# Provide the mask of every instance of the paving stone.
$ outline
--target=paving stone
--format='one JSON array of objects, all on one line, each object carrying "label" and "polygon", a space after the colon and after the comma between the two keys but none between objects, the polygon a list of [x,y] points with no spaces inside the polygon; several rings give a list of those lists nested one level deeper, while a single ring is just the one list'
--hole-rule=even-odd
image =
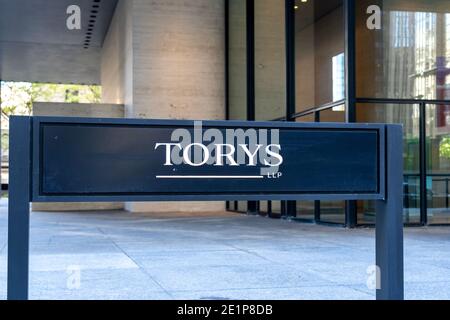
[{"label": "paving stone", "polygon": [[[367,267],[375,263],[375,229],[346,229],[229,213],[213,214],[131,214],[127,212],[112,211],[108,212],[31,213],[30,263],[30,298],[37,299],[264,299],[374,299],[375,291],[367,287]],[[405,297],[409,299],[450,299],[450,228],[446,227],[405,228]],[[0,202],[0,299],[6,299],[7,243],[7,207],[3,198]],[[73,288],[73,277],[79,270],[81,286]]]}]

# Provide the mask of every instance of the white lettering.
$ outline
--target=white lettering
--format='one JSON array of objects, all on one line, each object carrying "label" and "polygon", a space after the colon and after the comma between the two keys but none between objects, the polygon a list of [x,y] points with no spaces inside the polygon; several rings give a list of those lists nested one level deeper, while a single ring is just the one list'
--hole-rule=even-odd
[{"label": "white lettering", "polygon": [[181,144],[173,143],[157,143],[155,146],[155,151],[158,147],[163,146],[167,147],[166,148],[166,155],[165,166],[170,166],[174,165],[171,163],[171,146],[175,146],[179,148],[181,151],[182,147]]},{"label": "white lettering", "polygon": [[[231,166],[238,166],[238,165],[234,159],[234,154],[236,150],[234,146],[229,144],[217,144],[216,147],[216,162],[215,166],[223,166],[223,163],[222,158],[225,157],[228,159],[228,164],[229,162]],[[230,152],[226,153],[223,153],[224,149],[223,147],[228,148]]]},{"label": "white lettering", "polygon": [[270,144],[265,148],[266,152],[270,157],[278,159],[279,161],[278,163],[274,164],[270,162],[268,162],[265,158],[264,163],[265,165],[273,167],[277,167],[281,165],[283,162],[283,157],[278,153],[272,151],[271,149],[272,147],[277,148],[281,151],[281,146],[276,144]]},{"label": "white lettering", "polygon": [[259,151],[263,145],[258,144],[256,150],[254,150],[254,153],[251,153],[251,152],[247,146],[248,145],[242,144],[238,145],[242,148],[249,158],[249,162],[248,166],[256,166],[256,157]]},{"label": "white lettering", "polygon": [[[201,166],[207,163],[209,158],[209,152],[208,148],[204,145],[200,143],[192,143],[185,148],[183,152],[183,158],[186,164],[197,167],[197,166]],[[195,146],[202,148],[204,156],[202,161],[199,163],[195,163],[191,161],[189,154],[192,147],[196,147]]]}]

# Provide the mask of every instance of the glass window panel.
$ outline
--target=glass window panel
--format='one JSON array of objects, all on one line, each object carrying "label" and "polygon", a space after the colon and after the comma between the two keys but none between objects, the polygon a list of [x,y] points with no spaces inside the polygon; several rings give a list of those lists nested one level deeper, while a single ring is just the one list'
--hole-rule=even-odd
[{"label": "glass window panel", "polygon": [[296,122],[315,122],[315,118],[314,114],[308,114],[308,115],[300,117],[295,119]]},{"label": "glass window panel", "polygon": [[297,201],[296,205],[297,211],[297,217],[303,219],[314,220],[314,210],[315,212],[314,205],[314,201]]},{"label": "glass window panel", "polygon": [[[297,201],[296,203],[297,213],[297,217],[303,219],[314,220],[314,201]],[[314,114],[310,114],[305,116],[297,118],[295,122],[315,122],[315,118]]]},{"label": "glass window panel", "polygon": [[296,89],[296,111],[298,112],[334,101],[343,99],[345,95],[345,84],[344,53],[345,49],[344,40],[345,36],[344,27],[343,0],[328,0],[326,1],[297,1],[295,12]]},{"label": "glass window panel", "polygon": [[[357,0],[356,5],[357,19],[356,37],[357,49],[357,97],[436,99],[443,99],[446,93],[443,87],[445,83],[445,74],[448,74],[450,65],[450,25],[449,21],[450,1],[446,0],[413,0],[409,1],[399,0]],[[382,11],[382,25],[380,30],[370,30],[367,26],[368,16],[365,11],[369,5],[378,5]]]},{"label": "glass window panel", "polygon": [[320,201],[320,220],[321,222],[341,224],[345,223],[345,201]]},{"label": "glass window panel", "polygon": [[267,214],[268,212],[268,201],[260,201],[259,204],[259,210],[261,214]]},{"label": "glass window panel", "polygon": [[343,106],[339,106],[337,107],[325,110],[320,112],[320,122],[345,122],[345,107]]},{"label": "glass window panel", "polygon": [[332,58],[332,79],[333,95],[332,102],[343,100],[345,97],[345,60],[344,53],[340,53]]},{"label": "glass window panel", "polygon": [[237,211],[237,202],[235,201],[227,201],[228,207],[228,211]]},{"label": "glass window panel", "polygon": [[426,107],[427,139],[427,190],[429,190],[430,196],[428,203],[428,223],[433,224],[437,224],[450,223],[450,138],[450,105],[430,105]]},{"label": "glass window panel", "polygon": [[240,212],[246,213],[247,211],[247,201],[238,201],[237,211]]},{"label": "glass window panel", "polygon": [[[419,105],[413,105],[375,104],[358,104],[357,109],[357,122],[368,123],[399,123],[403,124],[404,132],[403,148],[404,162],[404,223],[420,223],[420,183],[419,174],[420,170],[419,145]],[[373,201],[360,201],[357,206],[358,210],[358,224],[374,223],[375,207]]]},{"label": "glass window panel", "polygon": [[281,213],[281,201],[271,201],[272,209],[272,213],[276,215],[280,215]]},{"label": "glass window panel", "polygon": [[[345,222],[345,201],[320,201],[320,221],[322,222],[344,224]],[[338,108],[333,108],[322,111],[319,113],[320,117],[320,122],[345,122],[345,113],[342,108],[336,107]]]}]

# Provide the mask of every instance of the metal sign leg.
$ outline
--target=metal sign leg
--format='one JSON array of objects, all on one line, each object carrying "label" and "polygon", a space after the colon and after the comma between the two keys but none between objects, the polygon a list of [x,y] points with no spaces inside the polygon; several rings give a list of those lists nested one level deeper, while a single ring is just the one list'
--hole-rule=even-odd
[{"label": "metal sign leg", "polygon": [[[29,240],[31,185],[31,117],[10,117],[10,173],[8,223],[8,276],[7,293],[8,299],[23,300],[28,299],[29,265]],[[402,196],[403,173],[402,162],[402,130],[400,126],[394,126],[386,125],[386,199],[377,203],[376,226],[376,263],[379,268],[377,275],[377,299],[404,299],[403,276],[403,245]],[[376,199],[380,198],[378,194]]]},{"label": "metal sign leg", "polygon": [[376,296],[377,300],[403,300],[404,296],[404,275],[403,252],[403,166],[402,129],[399,127],[387,126],[386,137],[387,141],[386,146],[386,184],[386,201],[377,201],[376,216],[376,265],[378,266],[377,279],[378,287],[376,291]]},{"label": "metal sign leg", "polygon": [[28,299],[29,257],[29,230],[30,208],[30,129],[30,118],[26,117],[15,118],[11,117],[10,123],[9,184],[8,221],[8,253],[7,298],[10,300],[24,300]]}]

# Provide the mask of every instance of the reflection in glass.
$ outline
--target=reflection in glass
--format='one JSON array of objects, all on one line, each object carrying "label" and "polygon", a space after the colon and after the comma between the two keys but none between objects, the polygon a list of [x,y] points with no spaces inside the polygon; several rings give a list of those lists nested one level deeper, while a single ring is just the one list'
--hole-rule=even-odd
[{"label": "reflection in glass", "polygon": [[[430,196],[427,213],[428,217],[428,223],[433,224],[450,223],[450,126],[448,106],[444,105],[430,105],[426,107],[427,139],[427,190],[429,190]],[[446,119],[441,119],[443,117]]]},{"label": "reflection in glass", "polygon": [[269,206],[268,201],[260,201],[259,204],[259,210],[260,214],[264,215],[268,214],[269,210]]},{"label": "reflection in glass", "polygon": [[[404,132],[403,148],[404,162],[404,223],[420,223],[420,184],[419,175],[420,169],[419,146],[419,105],[373,104],[359,104],[357,107],[357,122],[368,123],[399,123],[403,124]],[[374,223],[375,207],[373,201],[358,201],[358,224]]]},{"label": "reflection in glass", "polygon": [[271,213],[275,215],[281,215],[282,210],[281,209],[282,206],[281,201],[271,201]]},{"label": "reflection in glass", "polygon": [[334,102],[342,100],[345,98],[345,57],[344,53],[340,53],[332,58],[332,78],[333,96],[332,101]]},{"label": "reflection in glass", "polygon": [[345,106],[344,108],[336,107],[337,108],[328,109],[320,112],[320,122],[337,122],[337,123],[341,122],[345,122]]},{"label": "reflection in glass", "polygon": [[295,119],[296,122],[315,122],[315,118],[314,114],[308,114],[308,115],[300,117]]},{"label": "reflection in glass", "polygon": [[447,95],[448,90],[445,86],[448,80],[447,76],[450,72],[450,1],[444,0],[412,0],[408,1],[394,0],[379,0],[375,2],[382,10],[382,28],[378,30],[369,30],[366,25],[367,17],[366,10],[369,5],[375,4],[373,0],[360,0],[356,2],[357,22],[357,96],[362,97],[393,98],[444,99]]},{"label": "reflection in glass", "polygon": [[[345,36],[344,27],[343,0],[328,0],[326,1],[297,1],[295,13],[295,26],[296,102],[296,111],[298,112],[331,102],[343,99],[345,95],[345,84],[344,53],[345,49],[344,40]],[[334,110],[342,111],[342,107]]]},{"label": "reflection in glass", "polygon": [[[320,201],[320,221],[330,223],[345,224],[345,201]],[[345,111],[336,111],[333,109],[328,109],[320,112],[320,122],[345,122]]]},{"label": "reflection in glass", "polygon": [[338,224],[345,224],[345,201],[320,201],[320,221],[322,222]]},{"label": "reflection in glass", "polygon": [[296,203],[296,207],[297,217],[302,219],[313,220],[314,220],[314,211],[315,213],[314,201],[297,201]]}]

